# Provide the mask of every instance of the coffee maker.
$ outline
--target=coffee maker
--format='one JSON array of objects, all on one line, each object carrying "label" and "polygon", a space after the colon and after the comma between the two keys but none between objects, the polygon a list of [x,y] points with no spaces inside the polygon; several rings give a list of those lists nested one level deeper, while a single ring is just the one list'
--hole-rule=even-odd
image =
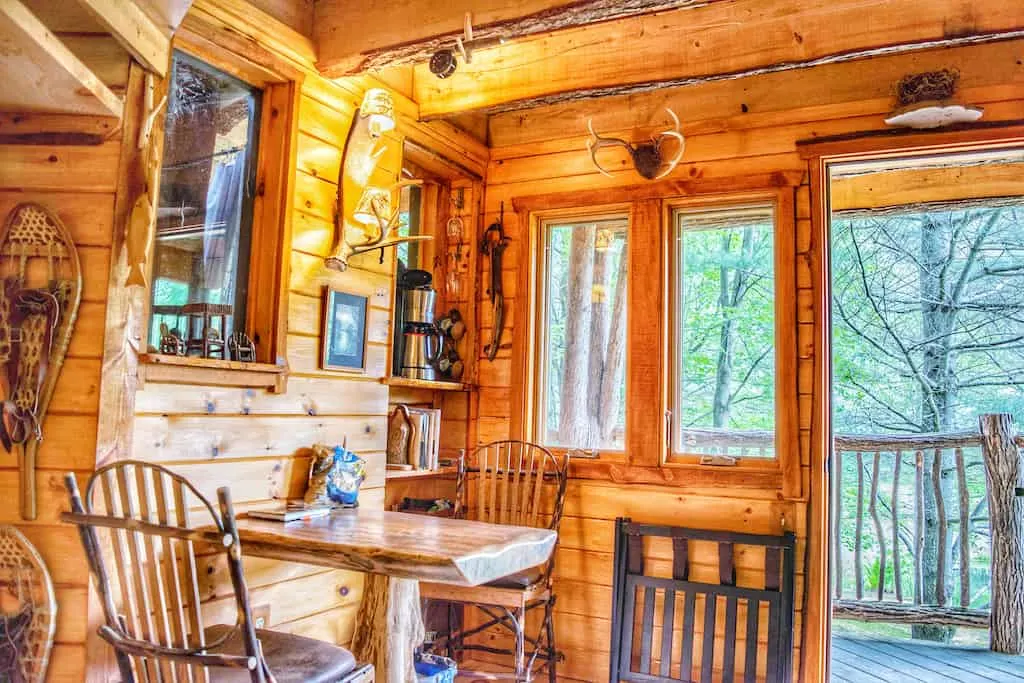
[{"label": "coffee maker", "polygon": [[437,381],[439,377],[436,362],[442,348],[442,337],[435,325],[435,308],[436,292],[432,286],[432,277],[429,272],[421,270],[408,270],[399,275],[396,306],[396,329],[402,332],[395,336],[393,374],[404,378]]}]

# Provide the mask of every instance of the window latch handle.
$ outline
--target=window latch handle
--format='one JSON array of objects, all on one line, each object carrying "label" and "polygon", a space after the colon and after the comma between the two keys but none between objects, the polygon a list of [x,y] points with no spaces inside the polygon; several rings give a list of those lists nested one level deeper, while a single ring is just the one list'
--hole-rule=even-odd
[{"label": "window latch handle", "polygon": [[665,410],[665,452],[663,462],[667,462],[671,459],[674,435],[674,431],[673,414],[672,410]]},{"label": "window latch handle", "polygon": [[588,449],[574,448],[567,451],[571,459],[588,459],[595,460],[600,458],[600,453],[595,449]]}]

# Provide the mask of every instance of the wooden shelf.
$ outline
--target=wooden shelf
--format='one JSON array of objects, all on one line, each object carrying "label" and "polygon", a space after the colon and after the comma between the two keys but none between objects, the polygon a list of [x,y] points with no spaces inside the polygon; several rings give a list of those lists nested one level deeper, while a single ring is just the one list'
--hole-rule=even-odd
[{"label": "wooden shelf", "polygon": [[454,467],[443,467],[436,470],[386,470],[385,475],[386,480],[391,479],[399,479],[422,478],[450,475],[456,474],[458,470]]},{"label": "wooden shelf", "polygon": [[473,385],[459,382],[447,381],[437,381],[413,379],[398,377],[388,377],[380,379],[382,383],[391,386],[429,390],[452,391],[471,391],[474,387]]},{"label": "wooden shelf", "polygon": [[159,354],[141,354],[138,368],[140,387],[146,382],[177,384],[187,384],[265,389],[274,393],[281,393],[285,391],[288,370],[288,366],[262,363],[252,363],[228,360]]}]

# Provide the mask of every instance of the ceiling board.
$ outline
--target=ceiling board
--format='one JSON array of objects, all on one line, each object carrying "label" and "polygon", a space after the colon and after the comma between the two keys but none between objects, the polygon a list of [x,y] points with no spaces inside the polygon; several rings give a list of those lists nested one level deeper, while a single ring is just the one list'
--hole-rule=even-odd
[{"label": "ceiling board", "polygon": [[475,39],[532,35],[570,26],[577,26],[682,7],[703,5],[714,0],[446,0],[393,0],[386,3],[373,0],[317,0],[314,12],[314,33],[318,48],[318,66],[325,75],[333,77],[370,70],[375,71],[391,66],[427,61],[438,48],[455,48],[455,37],[463,35],[466,15],[470,15]]},{"label": "ceiling board", "polygon": [[0,94],[0,110],[15,111],[86,114],[121,117],[123,102],[80,60],[19,0],[0,0],[0,66],[4,86]]},{"label": "ceiling board", "polygon": [[79,4],[85,7],[118,41],[134,58],[148,70],[162,77],[166,75],[170,54],[170,38],[174,31],[165,25],[166,19],[159,21],[154,19],[132,0],[77,0]]},{"label": "ceiling board", "polygon": [[475,110],[494,112],[618,94],[651,92],[667,88],[853,60],[866,60],[890,54],[1024,37],[1024,3],[1001,0],[837,0],[827,3],[808,3],[803,0],[730,0],[692,8],[605,22],[514,40],[494,48],[476,51],[471,64],[459,63],[458,69],[449,79],[434,78],[424,63],[415,66],[414,93],[424,119]]}]

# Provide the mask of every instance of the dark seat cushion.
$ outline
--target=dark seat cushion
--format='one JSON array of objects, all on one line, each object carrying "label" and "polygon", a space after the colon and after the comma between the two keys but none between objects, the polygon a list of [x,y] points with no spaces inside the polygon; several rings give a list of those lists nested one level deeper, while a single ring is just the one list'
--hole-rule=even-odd
[{"label": "dark seat cushion", "polygon": [[[267,630],[257,629],[256,634],[262,645],[263,653],[271,672],[279,683],[335,683],[356,669],[356,661],[353,655],[345,649],[319,640]],[[210,683],[251,683],[249,670],[220,667],[209,667]],[[222,647],[214,652],[244,656],[245,651],[241,631],[237,629]],[[220,638],[233,627],[225,625],[214,625],[205,630],[207,643]]]},{"label": "dark seat cushion", "polygon": [[524,589],[540,581],[542,577],[542,571],[540,567],[535,567],[523,571],[508,575],[497,580],[486,584],[487,586],[499,588],[520,589]]}]

